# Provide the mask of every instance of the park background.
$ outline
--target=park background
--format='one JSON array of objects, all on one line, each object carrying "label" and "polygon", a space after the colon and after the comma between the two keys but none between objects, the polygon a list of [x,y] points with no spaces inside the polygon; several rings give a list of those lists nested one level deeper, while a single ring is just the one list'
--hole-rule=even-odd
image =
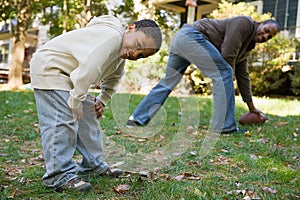
[{"label": "park background", "polygon": [[[300,109],[299,96],[300,92],[299,41],[299,29],[300,17],[298,0],[232,1],[207,0],[197,1],[198,7],[185,6],[186,1],[166,0],[126,0],[122,1],[90,0],[34,0],[2,0],[0,14],[1,31],[0,36],[1,55],[0,60],[0,101],[1,105],[0,182],[1,199],[51,199],[55,198],[76,199],[299,199],[299,123]],[[40,143],[34,99],[30,86],[29,66],[31,56],[39,47],[50,39],[65,32],[84,27],[91,18],[102,14],[111,14],[117,16],[125,26],[132,21],[145,18],[155,19],[163,30],[163,44],[161,50],[152,57],[135,62],[127,61],[126,66],[126,73],[119,86],[116,95],[106,109],[105,114],[100,123],[107,139],[105,145],[110,163],[116,166],[124,167],[128,172],[126,177],[116,180],[90,180],[95,186],[94,192],[88,195],[64,194],[53,194],[42,187],[41,177],[44,171],[44,166]],[[183,23],[190,23],[195,20],[205,17],[220,19],[244,14],[258,21],[275,17],[279,22],[283,31],[266,44],[259,44],[249,57],[248,61],[255,104],[268,115],[269,121],[263,125],[245,127],[251,131],[246,137],[242,136],[222,137],[205,158],[199,157],[211,114],[211,82],[191,65],[186,72],[183,79],[167,101],[164,107],[147,128],[138,130],[134,133],[124,127],[126,120],[135,107],[163,75],[168,57],[168,45],[173,35]],[[247,111],[236,88],[237,102],[237,117]],[[173,158],[166,161],[160,158],[166,155]],[[98,92],[98,87],[94,86],[90,92]],[[150,162],[151,152],[154,152],[154,161]],[[180,149],[181,142],[189,145]],[[173,145],[172,141],[180,142]],[[179,139],[173,140],[178,135]]]}]

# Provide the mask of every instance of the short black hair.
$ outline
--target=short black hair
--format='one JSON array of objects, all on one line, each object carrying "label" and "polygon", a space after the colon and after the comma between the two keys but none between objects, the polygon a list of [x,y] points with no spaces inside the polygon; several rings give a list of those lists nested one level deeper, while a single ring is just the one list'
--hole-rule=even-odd
[{"label": "short black hair", "polygon": [[276,25],[277,32],[281,31],[280,30],[280,25],[279,24],[276,20],[271,19],[263,21],[263,24],[271,24],[272,23]]},{"label": "short black hair", "polygon": [[155,21],[148,19],[144,19],[142,20],[141,20],[133,22],[134,25],[135,23],[135,28],[138,30],[140,30],[146,34],[148,36],[152,37],[156,45],[155,50],[156,48],[156,52],[160,49],[162,41],[162,33],[160,28]]}]

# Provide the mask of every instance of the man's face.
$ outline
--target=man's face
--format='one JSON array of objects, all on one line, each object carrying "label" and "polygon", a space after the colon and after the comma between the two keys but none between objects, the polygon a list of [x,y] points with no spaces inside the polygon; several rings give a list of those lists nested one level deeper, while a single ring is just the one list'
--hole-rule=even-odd
[{"label": "man's face", "polygon": [[263,43],[269,40],[274,37],[277,33],[277,29],[275,24],[273,23],[263,24],[261,23],[258,27],[258,28],[256,33],[255,42],[259,43]]},{"label": "man's face", "polygon": [[142,31],[137,31],[134,24],[132,24],[128,26],[128,27],[125,31],[123,36],[123,40],[121,48],[120,53],[121,58],[126,59],[132,60],[136,60],[140,58],[145,58],[152,55],[156,52],[154,39],[152,37],[148,36]]}]

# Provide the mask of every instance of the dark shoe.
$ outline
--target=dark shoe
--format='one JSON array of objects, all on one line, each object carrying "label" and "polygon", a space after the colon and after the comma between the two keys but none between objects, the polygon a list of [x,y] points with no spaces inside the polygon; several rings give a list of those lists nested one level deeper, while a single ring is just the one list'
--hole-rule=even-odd
[{"label": "dark shoe", "polygon": [[90,190],[92,187],[90,183],[86,182],[83,181],[77,178],[75,178],[67,182],[66,183],[55,190],[56,192],[73,191],[77,191],[82,192]]},{"label": "dark shoe", "polygon": [[221,134],[245,134],[249,132],[248,130],[240,129],[236,129],[234,130],[221,132]]},{"label": "dark shoe", "polygon": [[116,178],[123,174],[123,171],[119,169],[112,169],[108,168],[104,173],[100,174],[100,176],[106,176]]},{"label": "dark shoe", "polygon": [[138,122],[134,120],[131,120],[129,119],[126,124],[126,125],[128,128],[136,126],[144,126]]}]

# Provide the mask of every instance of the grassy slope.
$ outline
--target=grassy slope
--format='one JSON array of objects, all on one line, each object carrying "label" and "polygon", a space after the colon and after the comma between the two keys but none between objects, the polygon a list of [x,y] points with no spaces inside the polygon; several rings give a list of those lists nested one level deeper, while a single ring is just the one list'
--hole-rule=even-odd
[{"label": "grassy slope", "polygon": [[[44,167],[39,134],[37,130],[37,116],[32,92],[0,92],[0,99],[0,189],[0,199],[6,199],[12,197],[16,199],[142,199],[242,199],[247,196],[265,199],[300,199],[300,191],[299,168],[300,102],[295,100],[255,98],[256,106],[264,111],[269,117],[269,122],[261,126],[246,126],[242,127],[250,130],[250,134],[244,135],[221,136],[213,146],[213,140],[209,140],[209,145],[205,147],[203,141],[206,136],[211,114],[211,99],[207,97],[169,98],[165,105],[146,128],[128,129],[124,125],[129,115],[143,97],[138,95],[117,94],[106,108],[105,115],[100,121],[105,137],[105,152],[107,160],[110,164],[115,164],[127,171],[128,175],[118,179],[111,179],[105,178],[99,179],[91,178],[87,180],[93,184],[93,191],[82,194],[66,193],[58,194],[48,190],[43,187],[41,178],[44,172]],[[247,111],[245,106],[238,97],[236,103],[236,118]],[[114,188],[121,184],[128,184],[131,188],[123,194],[114,192]],[[148,177],[141,176],[136,173],[149,169]],[[75,159],[80,159],[79,155],[75,155]]]}]

